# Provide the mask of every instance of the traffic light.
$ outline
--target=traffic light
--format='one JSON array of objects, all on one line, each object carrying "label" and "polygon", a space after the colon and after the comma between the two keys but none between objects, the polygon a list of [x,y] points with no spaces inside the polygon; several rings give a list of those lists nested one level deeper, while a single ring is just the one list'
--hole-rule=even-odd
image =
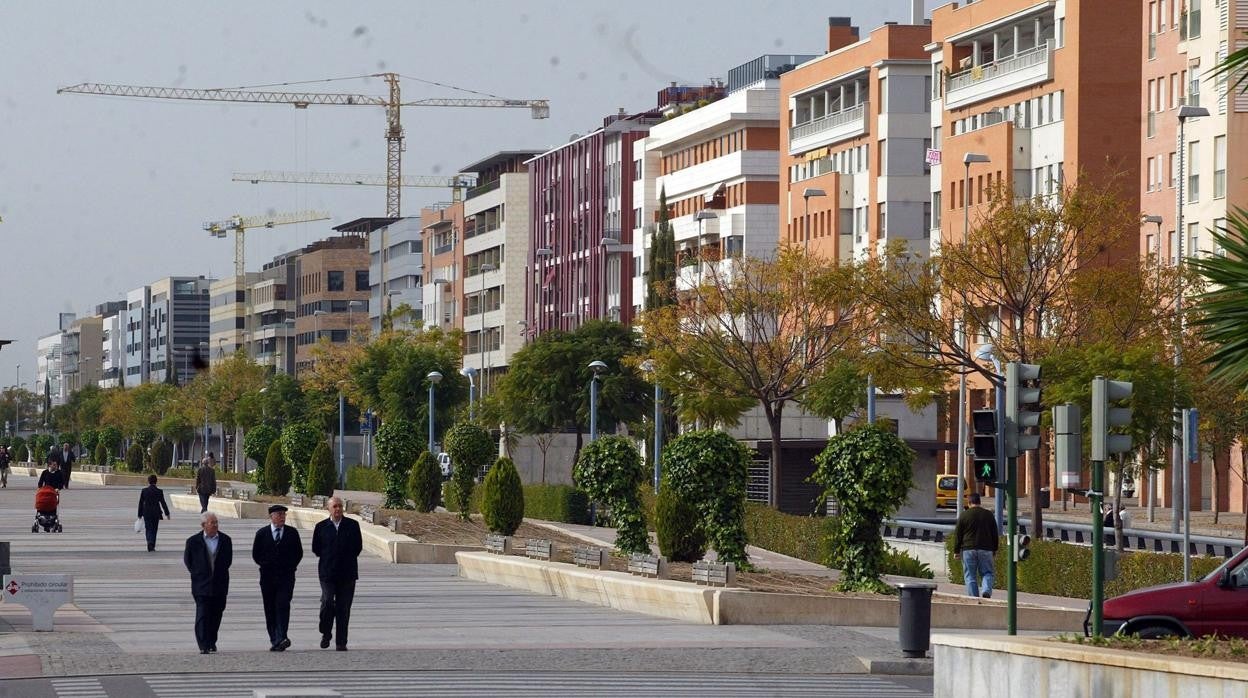
[{"label": "traffic light", "polygon": [[1018,533],[1020,534],[1015,534],[1013,550],[1013,558],[1016,563],[1027,559],[1030,555],[1029,547],[1031,540],[1030,535]]},{"label": "traffic light", "polygon": [[994,410],[988,409],[972,410],[972,426],[973,432],[972,443],[973,463],[975,478],[978,482],[996,484],[998,480],[997,474],[998,452],[998,432],[996,414]]},{"label": "traffic light", "polygon": [[1118,433],[1110,433],[1110,429],[1130,425],[1132,414],[1130,407],[1110,407],[1110,402],[1129,400],[1132,396],[1133,386],[1130,382],[1108,380],[1097,375],[1092,382],[1092,433],[1091,438],[1092,460],[1102,462],[1109,460],[1109,455],[1130,451],[1132,447],[1132,439],[1130,435]]},{"label": "traffic light", "polygon": [[1056,470],[1059,475],[1060,485],[1064,490],[1078,487],[1081,481],[1082,463],[1081,409],[1078,405],[1068,403],[1053,407],[1053,419],[1055,435],[1055,460]]},{"label": "traffic light", "polygon": [[1024,451],[1039,449],[1039,435],[1025,433],[1026,429],[1039,426],[1040,414],[1037,410],[1041,399],[1041,389],[1037,386],[1028,385],[1033,382],[1038,382],[1041,376],[1041,366],[1010,361],[1006,367],[1006,411],[1004,428],[1005,456],[1013,458],[1017,457]]}]

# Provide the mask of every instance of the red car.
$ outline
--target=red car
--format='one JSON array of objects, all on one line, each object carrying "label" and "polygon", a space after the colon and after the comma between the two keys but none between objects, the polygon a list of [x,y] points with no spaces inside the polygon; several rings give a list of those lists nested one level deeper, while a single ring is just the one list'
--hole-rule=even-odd
[{"label": "red car", "polygon": [[[1200,637],[1212,634],[1248,638],[1248,547],[1200,580],[1162,585],[1140,589],[1106,600],[1103,607],[1103,634],[1138,635],[1146,640],[1174,636]],[[1085,624],[1085,632],[1091,628]]]}]

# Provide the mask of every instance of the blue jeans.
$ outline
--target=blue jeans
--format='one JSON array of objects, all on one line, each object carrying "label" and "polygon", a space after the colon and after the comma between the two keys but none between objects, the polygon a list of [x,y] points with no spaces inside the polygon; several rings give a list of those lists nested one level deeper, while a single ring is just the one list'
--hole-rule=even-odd
[{"label": "blue jeans", "polygon": [[[964,579],[968,595],[974,597],[979,597],[981,587],[984,594],[990,593],[993,588],[994,578],[994,569],[993,552],[988,550],[963,550],[961,554],[964,573]],[[977,575],[982,582],[977,586]]]}]

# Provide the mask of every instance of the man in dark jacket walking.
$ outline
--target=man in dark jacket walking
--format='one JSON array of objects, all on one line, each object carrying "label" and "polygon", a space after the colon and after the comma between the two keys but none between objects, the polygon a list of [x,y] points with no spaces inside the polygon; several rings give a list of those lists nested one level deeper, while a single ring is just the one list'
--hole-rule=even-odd
[{"label": "man in dark jacket walking", "polygon": [[994,553],[998,549],[999,529],[993,513],[981,507],[981,497],[977,492],[969,495],[970,505],[957,520],[954,532],[954,553],[962,559],[964,578],[968,595],[975,597],[991,598],[994,579]]},{"label": "man in dark jacket walking", "polygon": [[184,564],[190,573],[192,584],[192,593],[196,603],[195,636],[201,653],[206,654],[217,651],[216,643],[229,588],[229,569],[232,563],[232,542],[229,536],[219,532],[217,515],[209,512],[200,515],[202,532],[191,536],[187,540],[184,552]]},{"label": "man in dark jacket walking", "polygon": [[64,488],[69,488],[73,464],[76,462],[76,457],[73,452],[71,445],[67,442],[62,444],[60,450],[54,447],[50,448],[47,458],[48,463],[56,462],[59,465],[61,470]]},{"label": "man in dark jacket walking", "polygon": [[214,464],[215,460],[213,455],[210,451],[201,461],[201,466],[196,470],[195,486],[201,505],[201,513],[207,511],[209,497],[217,492],[216,474]]},{"label": "man in dark jacket walking", "polygon": [[285,526],[287,507],[280,504],[272,504],[268,509],[271,523],[257,530],[252,549],[253,559],[259,567],[259,580],[262,596],[267,630],[271,641],[270,651],[283,651],[292,645],[287,635],[291,601],[295,584],[295,573],[304,553],[298,531],[292,527]]},{"label": "man in dark jacket walking", "polygon": [[170,512],[162,490],[156,486],[158,478],[154,474],[148,476],[148,486],[141,491],[138,508],[138,516],[143,519],[148,552],[154,551],[159,523],[162,518],[171,518]]},{"label": "man in dark jacket walking", "polygon": [[[347,651],[349,617],[358,575],[358,557],[362,550],[362,539],[359,524],[355,520],[344,516],[344,503],[340,497],[334,495],[326,502],[330,517],[319,522],[314,529],[311,551],[319,558],[318,573],[321,590],[321,600],[319,622],[322,649],[327,649],[332,638],[335,642],[336,651]],[[336,633],[331,632],[336,624]]]}]

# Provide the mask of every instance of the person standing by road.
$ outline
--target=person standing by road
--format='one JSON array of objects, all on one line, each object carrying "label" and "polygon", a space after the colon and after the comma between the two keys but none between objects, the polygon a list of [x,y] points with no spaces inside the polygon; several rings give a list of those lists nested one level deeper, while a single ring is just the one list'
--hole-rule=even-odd
[{"label": "person standing by road", "polygon": [[326,502],[330,517],[319,522],[315,527],[312,540],[312,552],[319,558],[318,574],[321,591],[319,626],[321,637],[320,648],[327,649],[331,640],[335,640],[335,650],[347,651],[349,618],[358,574],[358,557],[362,550],[362,538],[358,522],[344,516],[344,502],[339,496],[333,496]]},{"label": "person standing by road", "polygon": [[7,488],[7,479],[10,471],[11,455],[6,446],[0,446],[0,488]]},{"label": "person standing by road", "polygon": [[229,584],[229,569],[232,563],[232,542],[229,536],[219,531],[219,523],[216,514],[209,512],[201,514],[201,531],[187,539],[184,552],[184,563],[191,576],[192,592],[196,605],[196,613],[194,631],[201,655],[216,652],[218,633],[227,599]]},{"label": "person standing by road", "polygon": [[148,476],[148,486],[141,491],[138,507],[138,516],[144,520],[144,528],[148,552],[154,551],[159,523],[162,518],[172,518],[162,490],[156,487],[157,476],[153,474]]},{"label": "person standing by road", "polygon": [[298,530],[285,525],[287,507],[275,503],[268,508],[271,524],[257,530],[252,549],[253,560],[259,567],[259,582],[261,590],[267,630],[271,641],[270,651],[283,651],[291,646],[288,631],[291,601],[295,584],[295,571],[304,554]]},{"label": "person standing by road", "polygon": [[958,518],[953,535],[954,539],[954,553],[962,559],[964,578],[968,596],[976,597],[991,598],[994,579],[994,554],[998,548],[999,540],[998,527],[993,513],[981,507],[981,496],[977,493],[971,493],[969,497],[970,506]]},{"label": "person standing by road", "polygon": [[209,497],[217,492],[216,474],[214,466],[215,460],[212,452],[208,452],[201,461],[201,466],[196,470],[195,486],[201,505],[201,513],[207,512]]}]

